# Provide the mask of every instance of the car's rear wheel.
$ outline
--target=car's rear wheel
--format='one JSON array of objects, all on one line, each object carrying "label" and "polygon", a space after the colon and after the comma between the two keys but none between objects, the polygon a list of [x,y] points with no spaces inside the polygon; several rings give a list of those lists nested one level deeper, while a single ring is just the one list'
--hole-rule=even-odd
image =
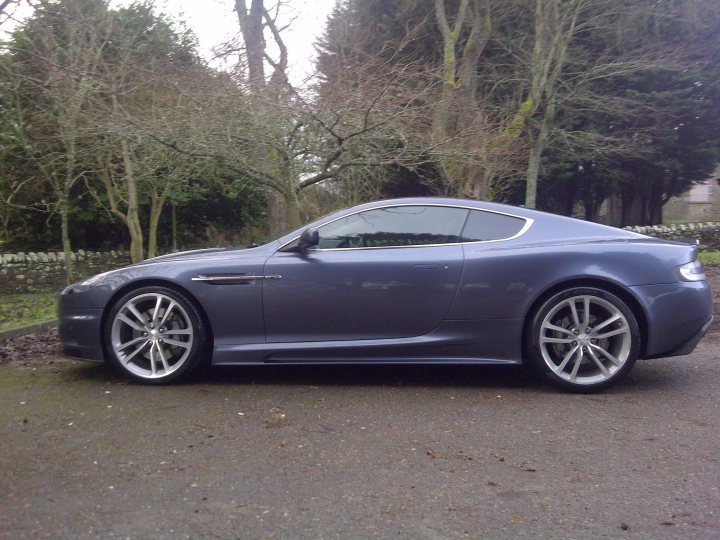
[{"label": "car's rear wheel", "polygon": [[630,371],[638,356],[640,347],[640,335],[638,323],[632,311],[620,298],[602,289],[582,287],[569,289],[556,294],[546,300],[534,314],[528,332],[528,352],[533,366],[551,383],[563,389],[576,392],[593,392],[605,389],[619,382]]},{"label": "car's rear wheel", "polygon": [[202,363],[205,350],[205,330],[202,318],[191,301],[177,291],[164,287],[151,286],[135,289],[117,300],[107,315],[104,331],[104,344],[108,361],[122,373],[139,382],[147,384],[164,384],[177,381],[187,376]]}]

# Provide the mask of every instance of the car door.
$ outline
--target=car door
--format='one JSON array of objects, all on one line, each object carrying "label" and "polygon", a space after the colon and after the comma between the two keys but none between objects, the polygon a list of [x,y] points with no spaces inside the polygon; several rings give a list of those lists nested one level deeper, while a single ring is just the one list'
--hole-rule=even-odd
[{"label": "car door", "polygon": [[298,253],[279,251],[268,259],[264,273],[279,278],[263,282],[263,301],[267,340],[272,343],[314,341],[359,340],[413,337],[429,333],[441,323],[453,299],[462,273],[463,253],[458,241],[467,216],[467,209],[446,206],[420,205],[404,205],[377,208],[342,217],[319,227],[318,247]]}]

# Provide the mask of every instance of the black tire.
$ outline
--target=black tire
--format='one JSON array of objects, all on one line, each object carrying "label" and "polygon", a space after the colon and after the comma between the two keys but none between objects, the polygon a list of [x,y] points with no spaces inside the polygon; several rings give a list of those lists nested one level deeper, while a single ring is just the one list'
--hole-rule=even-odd
[{"label": "black tire", "polygon": [[186,378],[198,368],[208,357],[207,351],[208,333],[204,321],[194,303],[183,294],[173,289],[159,286],[148,286],[129,291],[115,302],[108,312],[103,329],[103,345],[107,362],[123,375],[142,384],[160,385],[174,383]]},{"label": "black tire", "polygon": [[[631,309],[617,296],[605,290],[591,287],[578,287],[562,291],[549,298],[532,314],[526,337],[526,346],[531,366],[544,378],[552,384],[564,390],[579,393],[590,393],[604,390],[620,382],[631,370],[639,354],[641,340],[639,326]],[[585,316],[585,306],[589,306],[589,317]]]}]

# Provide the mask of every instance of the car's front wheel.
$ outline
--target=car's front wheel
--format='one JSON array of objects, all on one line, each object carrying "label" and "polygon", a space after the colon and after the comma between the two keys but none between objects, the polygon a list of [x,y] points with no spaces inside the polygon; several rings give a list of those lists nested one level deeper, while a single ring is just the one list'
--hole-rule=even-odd
[{"label": "car's front wheel", "polygon": [[582,287],[565,290],[547,299],[534,314],[529,328],[527,349],[533,366],[549,381],[560,388],[576,392],[593,392],[605,389],[619,382],[631,369],[638,356],[640,347],[640,333],[638,323],[631,309],[620,298],[602,289]]},{"label": "car's front wheel", "polygon": [[190,374],[202,362],[205,349],[205,330],[202,318],[193,304],[182,294],[172,289],[152,286],[136,289],[119,298],[111,308],[106,319],[104,331],[104,344],[108,361],[122,373],[139,382],[147,384],[164,384],[176,381]]}]

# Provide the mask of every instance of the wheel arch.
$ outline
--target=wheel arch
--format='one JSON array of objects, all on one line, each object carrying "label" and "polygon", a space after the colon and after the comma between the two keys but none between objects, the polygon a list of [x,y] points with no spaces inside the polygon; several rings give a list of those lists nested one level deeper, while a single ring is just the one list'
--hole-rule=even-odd
[{"label": "wheel arch", "polygon": [[205,310],[192,293],[184,287],[172,281],[155,278],[150,278],[131,281],[118,288],[112,295],[107,302],[103,310],[100,325],[100,339],[103,344],[103,333],[105,329],[108,314],[119,298],[136,289],[151,286],[158,286],[167,288],[178,292],[190,301],[203,319],[203,323],[208,332],[206,345],[208,348],[207,353],[210,357],[210,362],[212,362],[212,356],[214,349],[214,337],[212,327],[208,316]]},{"label": "wheel arch", "polygon": [[564,290],[579,287],[592,287],[604,290],[620,298],[633,313],[640,329],[640,349],[638,357],[643,358],[645,354],[648,340],[648,317],[639,300],[627,289],[613,282],[600,278],[591,277],[572,279],[557,283],[540,293],[531,304],[524,316],[522,335],[522,350],[523,362],[528,358],[527,343],[526,336],[533,317],[542,304],[552,296]]}]

